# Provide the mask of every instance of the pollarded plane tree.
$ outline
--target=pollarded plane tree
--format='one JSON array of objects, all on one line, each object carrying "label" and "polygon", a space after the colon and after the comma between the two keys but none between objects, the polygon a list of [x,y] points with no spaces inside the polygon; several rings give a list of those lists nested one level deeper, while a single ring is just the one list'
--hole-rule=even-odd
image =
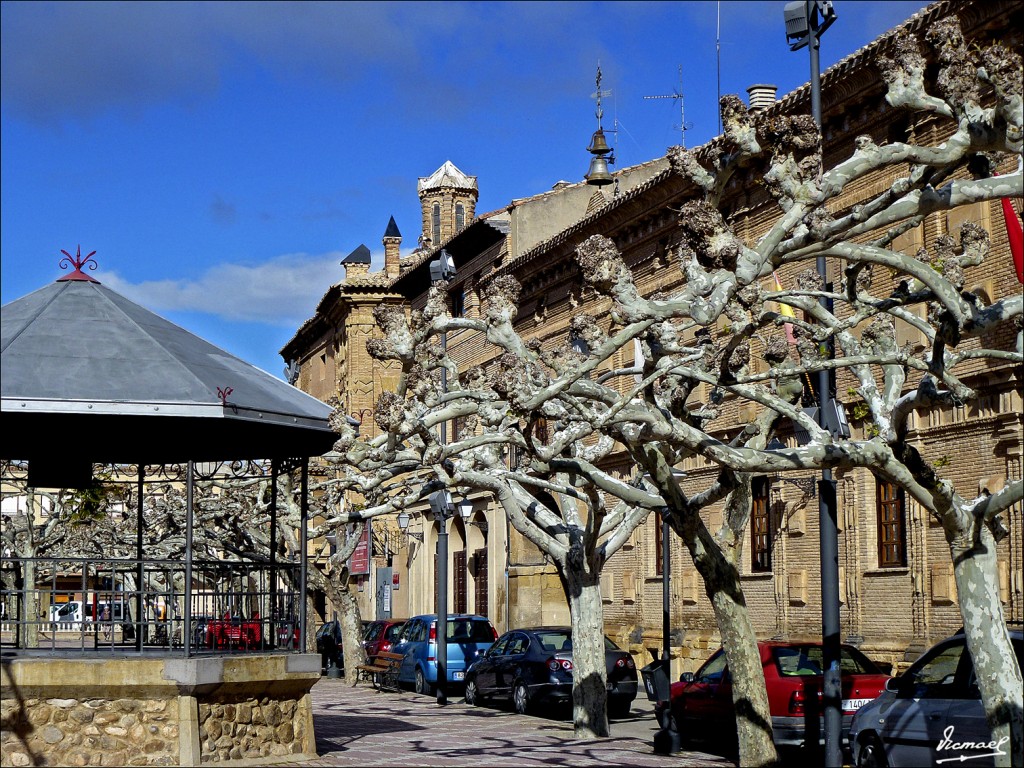
[{"label": "pollarded plane tree", "polygon": [[[358,490],[368,499],[366,509],[351,514],[364,518],[413,506],[438,489],[486,491],[500,504],[514,527],[552,560],[558,571],[570,610],[573,635],[574,693],[574,727],[578,736],[608,735],[606,676],[600,578],[602,566],[661,500],[597,466],[613,447],[613,440],[596,434],[585,423],[555,431],[546,443],[537,437],[537,420],[568,423],[557,391],[578,379],[581,361],[569,358],[570,370],[525,343],[512,328],[518,294],[514,281],[497,280],[486,293],[487,318],[451,318],[447,308],[445,283],[432,285],[425,308],[407,318],[401,309],[383,306],[374,312],[385,338],[368,343],[369,350],[377,359],[398,361],[402,367],[396,392],[381,395],[373,415],[383,434],[368,443],[338,441],[346,470],[364,478]],[[444,333],[469,328],[491,339],[498,360],[490,372],[475,366],[461,372],[440,341]],[[463,426],[448,442],[440,439],[438,426],[459,419]],[[607,487],[632,501],[607,504]],[[522,459],[510,469],[507,456],[513,449]],[[441,386],[441,370],[448,384]]]},{"label": "pollarded plane tree", "polygon": [[[1002,534],[1000,515],[1023,497],[1018,478],[991,495],[966,498],[907,441],[908,414],[975,397],[961,373],[980,361],[1020,366],[1022,298],[1016,294],[996,300],[965,290],[965,270],[984,266],[989,255],[989,235],[978,226],[965,226],[958,241],[942,238],[931,251],[907,256],[887,247],[928,215],[968,204],[1022,196],[1021,169],[991,175],[992,162],[1011,165],[1021,154],[1021,57],[996,44],[977,51],[966,47],[955,19],[933,24],[926,37],[938,56],[937,97],[925,91],[923,57],[912,38],[901,39],[893,59],[881,61],[893,106],[931,112],[952,122],[947,139],[935,146],[860,140],[850,159],[823,169],[820,136],[811,118],[751,115],[735,96],[723,99],[724,140],[700,151],[670,150],[671,167],[693,182],[695,193],[680,212],[682,288],[668,295],[644,298],[611,240],[593,237],[577,250],[581,272],[590,288],[613,299],[612,328],[581,315],[572,331],[587,342],[586,354],[566,346],[548,352],[519,338],[513,327],[518,287],[510,277],[489,284],[485,319],[450,318],[436,286],[423,312],[378,311],[385,338],[370,347],[374,355],[403,363],[399,391],[380,400],[375,417],[386,434],[362,451],[366,475],[386,475],[378,507],[395,509],[440,486],[491,490],[519,531],[552,557],[559,568],[571,605],[620,541],[652,509],[662,510],[693,556],[715,611],[736,686],[741,763],[762,764],[774,760],[764,686],[738,578],[739,540],[749,517],[751,475],[802,470],[865,468],[899,486],[941,522],[948,540],[967,634],[994,737],[1011,736],[1015,756],[1021,753],[1021,681],[998,598],[994,543]],[[824,369],[852,378],[858,403],[874,426],[863,440],[832,435],[800,408],[803,384]],[[729,181],[738,173],[758,176],[781,207],[777,222],[755,244],[743,241],[720,211]],[[476,329],[501,352],[491,370],[459,371],[439,342],[443,332]],[[645,351],[640,383],[623,389],[610,386],[616,372],[591,380],[599,365],[637,338]],[[696,454],[721,468],[712,485],[688,496],[673,476],[671,467]],[[598,469],[611,440],[622,443],[648,476],[630,484]],[[845,210],[838,201],[844,189],[886,168],[897,178],[886,191]],[[731,435],[717,423],[725,396],[757,405],[762,414]],[[782,418],[809,435],[807,444],[781,450],[767,448]],[[930,342],[920,355],[896,344],[895,321],[914,325]],[[819,255],[843,263],[841,285],[826,290],[813,265]],[[709,531],[697,512],[714,501],[725,505],[722,529]],[[434,427],[458,416],[467,426],[449,445],[438,441]],[[588,637],[599,624],[578,599],[573,623]],[[583,707],[575,713],[578,734],[600,722]],[[780,268],[800,276],[789,291],[770,279]],[[524,455],[517,468],[503,469],[502,454],[512,445]],[[1008,327],[1016,349],[984,346]],[[709,403],[687,408],[701,383],[713,391]],[[754,373],[748,361],[755,352],[769,364],[769,372]],[[540,418],[554,437],[547,443],[535,438]],[[449,386],[441,388],[436,373],[443,366]],[[728,334],[714,331],[724,314]]]},{"label": "pollarded plane tree", "polygon": [[[606,396],[615,417],[594,425],[617,438],[654,476],[668,504],[668,518],[694,557],[717,615],[730,665],[750,647],[740,635],[734,648],[719,605],[739,593],[733,556],[724,581],[704,526],[676,504],[686,499],[667,469],[685,455],[701,455],[723,469],[719,479],[740,483],[728,500],[723,528],[711,534],[725,555],[734,555],[738,523],[746,524],[750,475],[802,469],[866,469],[900,487],[941,523],[948,542],[963,620],[993,738],[1008,737],[1013,749],[997,759],[1020,763],[1024,741],[1021,673],[1010,644],[999,594],[994,545],[1006,533],[1001,515],[1022,500],[1022,480],[1012,478],[994,493],[968,496],[908,439],[910,414],[972,401],[978,394],[966,379],[979,363],[1020,369],[1022,300],[1019,290],[999,299],[966,289],[968,272],[994,274],[989,233],[976,224],[964,225],[958,239],[942,236],[932,248],[908,256],[889,248],[895,238],[921,224],[927,215],[974,203],[1021,196],[1021,58],[998,44],[978,50],[967,45],[953,17],[933,25],[925,36],[938,62],[934,96],[925,91],[923,57],[915,39],[904,37],[881,67],[894,106],[931,112],[952,122],[946,139],[934,147],[895,142],[880,146],[861,136],[851,157],[830,169],[822,168],[820,135],[810,118],[752,116],[734,96],[723,99],[726,150],[701,154],[671,150],[671,165],[701,191],[681,210],[683,288],[671,296],[643,299],[612,242],[594,237],[578,250],[583,278],[598,292],[613,297],[620,322],[636,328],[646,351],[642,381],[621,400]],[[824,369],[851,380],[852,404],[870,424],[864,439],[849,439],[824,431],[792,398],[792,389]],[[750,245],[735,233],[718,209],[731,176],[756,171],[781,208],[780,218],[763,238]],[[805,446],[767,451],[769,417],[759,418],[728,443],[715,431],[716,403],[729,395],[788,419],[811,438]],[[841,207],[842,191],[885,168],[896,178],[888,190],[854,206]],[[813,264],[819,255],[843,264],[843,280],[835,289],[824,284]],[[896,321],[911,325],[928,340],[922,353],[896,343]],[[700,383],[712,388],[711,407],[685,408]],[[784,291],[773,276],[779,268],[798,275],[794,289]],[[759,350],[770,370],[756,375],[748,364],[751,349]],[[792,336],[792,344],[771,336],[781,323]],[[728,334],[709,332],[724,314]],[[741,755],[745,739],[742,714],[739,720]],[[686,342],[693,325],[705,330]],[[595,339],[604,357],[606,340]],[[994,175],[996,165],[1011,170]]]}]

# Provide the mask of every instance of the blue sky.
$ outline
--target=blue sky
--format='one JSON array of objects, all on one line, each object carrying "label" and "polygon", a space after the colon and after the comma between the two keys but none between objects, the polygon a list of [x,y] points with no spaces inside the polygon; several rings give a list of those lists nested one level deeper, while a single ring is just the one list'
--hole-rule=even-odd
[{"label": "blue sky", "polygon": [[[415,182],[449,160],[480,183],[479,214],[551,188],[558,180],[581,181],[591,157],[584,151],[595,128],[595,70],[601,64],[605,128],[621,168],[658,157],[680,140],[680,101],[643,97],[679,93],[681,64],[687,147],[702,144],[718,132],[716,38],[720,40],[720,92],[743,95],[752,83],[774,83],[782,96],[809,79],[808,51],[790,52],[785,40],[782,2],[633,2],[390,3],[238,2],[3,2],[0,23],[0,285],[4,305],[60,277],[60,250],[97,251],[97,280],[275,376],[283,375],[279,351],[343,272],[338,262],[361,243],[370,247],[377,270],[383,259],[382,235],[392,215],[403,235],[403,252],[414,249],[421,222]],[[838,19],[822,40],[823,69],[848,55],[927,5],[922,2],[836,2]]]}]

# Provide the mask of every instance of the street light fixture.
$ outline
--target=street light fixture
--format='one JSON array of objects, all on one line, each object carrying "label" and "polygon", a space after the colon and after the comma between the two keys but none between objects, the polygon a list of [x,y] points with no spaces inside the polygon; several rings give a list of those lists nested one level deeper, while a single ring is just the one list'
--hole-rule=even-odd
[{"label": "street light fixture", "polygon": [[408,528],[410,521],[410,515],[405,512],[401,512],[397,517],[398,526],[406,535],[422,543],[424,540],[424,536],[422,532],[409,531]]},{"label": "street light fixture", "polygon": [[[836,483],[829,468],[822,470],[819,498],[820,569],[822,586],[822,659],[823,665],[822,698],[825,744],[824,764],[830,768],[842,766],[842,744],[841,681],[840,668],[841,660],[838,557],[838,531],[836,506]],[[784,14],[788,45],[795,51],[807,45],[810,55],[811,110],[820,135],[822,127],[820,69],[820,37],[837,19],[831,0],[798,0],[786,4]],[[842,434],[845,426],[845,414],[840,415],[833,403],[829,373],[824,369],[818,373],[818,423],[822,428]],[[828,292],[826,259],[819,255],[816,263],[817,271]],[[830,301],[823,296],[821,303],[827,310],[831,310]]]}]

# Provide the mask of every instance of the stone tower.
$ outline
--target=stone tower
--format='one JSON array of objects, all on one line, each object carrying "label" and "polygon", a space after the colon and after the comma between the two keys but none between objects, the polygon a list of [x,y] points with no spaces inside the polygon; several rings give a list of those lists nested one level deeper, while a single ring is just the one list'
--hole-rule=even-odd
[{"label": "stone tower", "polygon": [[422,226],[421,245],[425,248],[434,248],[445,242],[470,223],[475,215],[475,205],[479,195],[477,177],[466,175],[449,161],[447,161],[429,177],[419,177],[417,188],[422,210]]}]

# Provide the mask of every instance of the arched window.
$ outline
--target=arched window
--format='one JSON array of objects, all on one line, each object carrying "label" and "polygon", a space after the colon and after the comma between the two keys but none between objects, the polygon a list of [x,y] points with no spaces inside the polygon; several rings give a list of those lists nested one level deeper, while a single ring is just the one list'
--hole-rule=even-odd
[{"label": "arched window", "polygon": [[456,220],[456,232],[461,231],[465,225],[465,211],[462,203],[458,203],[455,210]]},{"label": "arched window", "polygon": [[440,204],[434,202],[432,210],[432,245],[436,246],[440,244],[441,238],[440,229],[441,225]]}]

